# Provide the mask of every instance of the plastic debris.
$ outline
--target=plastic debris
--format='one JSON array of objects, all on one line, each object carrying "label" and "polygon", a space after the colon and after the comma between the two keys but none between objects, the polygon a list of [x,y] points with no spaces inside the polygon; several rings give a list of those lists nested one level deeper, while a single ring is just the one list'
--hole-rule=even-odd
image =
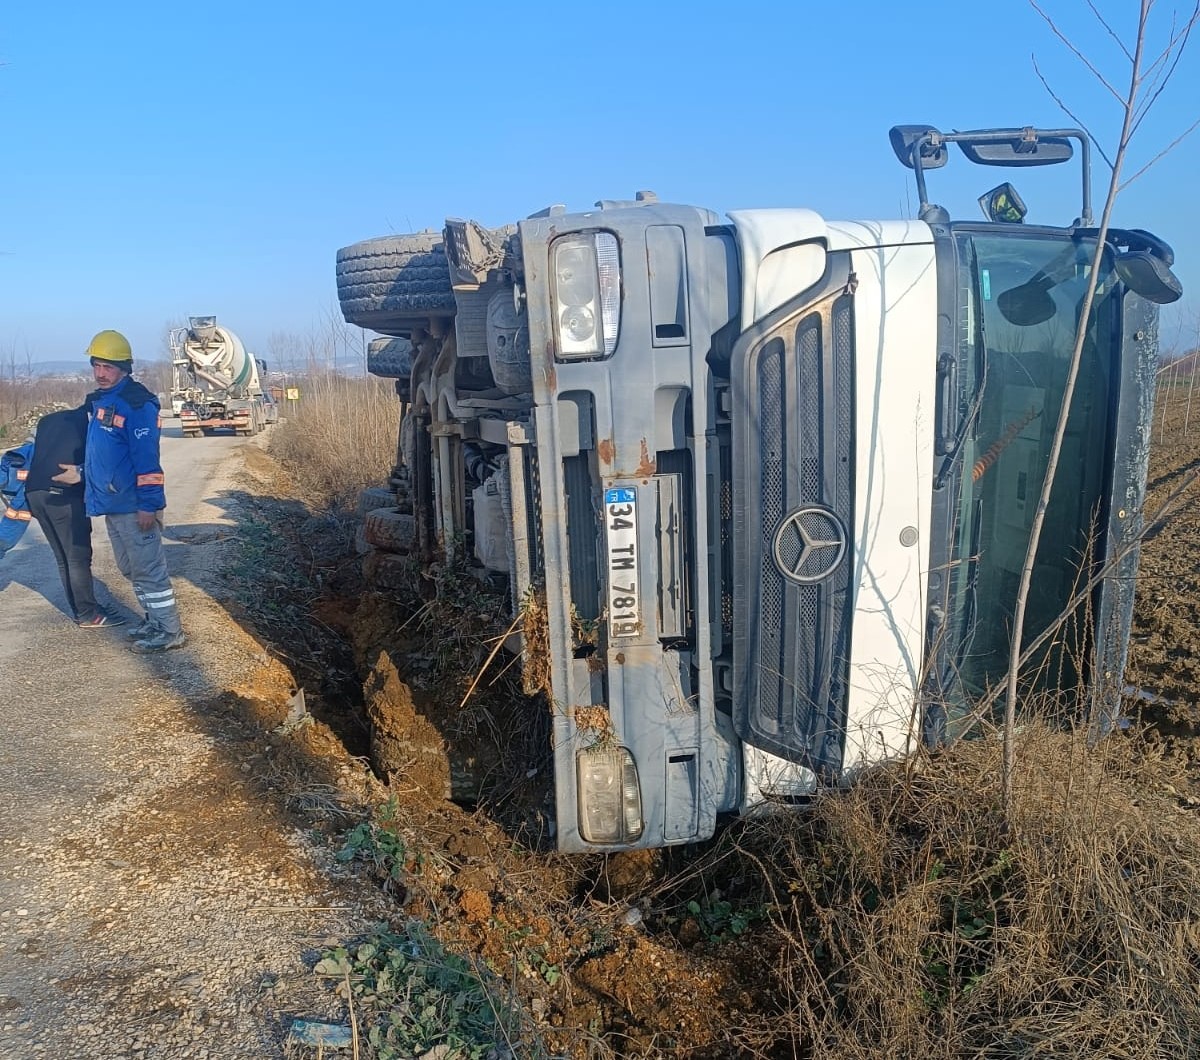
[{"label": "plastic debris", "polygon": [[288,712],[282,723],[273,731],[277,734],[286,735],[307,724],[311,724],[314,720],[307,710],[305,699],[304,689],[300,688],[288,701]]},{"label": "plastic debris", "polygon": [[305,1020],[294,1020],[290,1027],[288,1034],[289,1041],[298,1044],[338,1049],[351,1047],[353,1043],[353,1035],[350,1027],[339,1024],[323,1023]]}]

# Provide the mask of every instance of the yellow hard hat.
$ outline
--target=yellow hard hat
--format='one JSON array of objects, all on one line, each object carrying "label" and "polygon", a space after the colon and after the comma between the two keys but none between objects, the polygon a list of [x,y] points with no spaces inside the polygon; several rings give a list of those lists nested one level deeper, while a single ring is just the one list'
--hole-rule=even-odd
[{"label": "yellow hard hat", "polygon": [[119,362],[132,361],[132,353],[130,344],[126,338],[118,332],[113,330],[105,330],[96,334],[92,339],[87,349],[87,357],[113,362]]}]

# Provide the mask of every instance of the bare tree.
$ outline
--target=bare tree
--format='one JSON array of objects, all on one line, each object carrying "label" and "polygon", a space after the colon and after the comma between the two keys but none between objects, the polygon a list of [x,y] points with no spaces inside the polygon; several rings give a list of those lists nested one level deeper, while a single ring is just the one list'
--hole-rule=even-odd
[{"label": "bare tree", "polygon": [[[1124,182],[1121,178],[1131,140],[1173,75],[1192,30],[1200,16],[1200,1],[1183,22],[1173,19],[1167,42],[1155,56],[1148,55],[1148,25],[1155,0],[1140,0],[1132,51],[1122,40],[1090,0],[1087,5],[1109,36],[1116,40],[1128,64],[1128,81],[1125,90],[1116,88],[1101,70],[1069,39],[1036,0],[1030,3],[1054,33],[1115,99],[1122,115],[1121,128],[1112,157],[1096,146],[1112,169],[1096,239],[1096,249],[1081,307],[1074,345],[1043,484],[1034,516],[1015,603],[1005,702],[1003,768],[1003,796],[1006,813],[1011,816],[1013,775],[1015,770],[1015,725],[1025,616],[1036,556],[1061,453],[1112,214],[1119,193],[1200,124],[1200,118]],[[1040,79],[1063,110],[1096,140],[1044,79],[1034,60],[1034,65]]]}]

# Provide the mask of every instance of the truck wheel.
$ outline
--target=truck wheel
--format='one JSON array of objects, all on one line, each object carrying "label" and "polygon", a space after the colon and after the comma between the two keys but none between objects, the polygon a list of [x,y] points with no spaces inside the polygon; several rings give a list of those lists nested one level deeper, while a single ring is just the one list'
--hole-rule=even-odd
[{"label": "truck wheel", "polygon": [[395,554],[370,549],[363,559],[363,576],[373,588],[396,590],[411,589],[417,573],[416,559],[412,556]]},{"label": "truck wheel", "polygon": [[360,519],[364,519],[369,512],[380,508],[396,508],[396,492],[392,489],[384,487],[368,487],[360,491],[357,502],[357,513]]},{"label": "truck wheel", "polygon": [[416,544],[416,522],[413,515],[401,512],[394,508],[379,508],[368,512],[365,519],[364,534],[366,541],[376,548],[386,552],[401,553],[410,551]]},{"label": "truck wheel", "polygon": [[455,301],[440,232],[424,232],[415,234],[380,237],[363,241],[338,250],[336,257],[336,278],[339,301],[344,318],[349,323],[392,336],[408,335],[414,327],[424,326],[431,318],[450,319],[455,313]]},{"label": "truck wheel", "polygon": [[415,353],[411,342],[404,338],[385,338],[372,340],[368,343],[366,364],[368,373],[383,378],[391,378],[408,382]]}]

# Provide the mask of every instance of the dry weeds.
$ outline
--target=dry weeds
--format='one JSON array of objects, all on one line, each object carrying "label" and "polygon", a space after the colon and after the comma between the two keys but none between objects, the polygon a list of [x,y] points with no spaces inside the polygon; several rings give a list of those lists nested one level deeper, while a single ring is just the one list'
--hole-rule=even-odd
[{"label": "dry weeds", "polygon": [[301,400],[284,404],[284,419],[272,437],[271,450],[297,476],[306,493],[320,505],[352,510],[359,491],[384,479],[395,462],[398,427],[398,404],[391,381],[372,377],[356,379],[317,375],[300,383]]},{"label": "dry weeds", "polygon": [[[1200,819],[1167,796],[1162,770],[1136,736],[1117,736],[1089,751],[1085,737],[1033,724],[1019,735],[1013,822],[1007,825],[1001,806],[1001,745],[995,740],[968,741],[912,766],[878,770],[848,789],[821,796],[807,816],[760,818],[729,839],[738,855],[755,863],[770,917],[769,938],[778,1007],[769,1037],[815,1057],[1183,1057],[1200,1055]],[[743,1027],[747,1047],[763,1046],[763,1028]]]}]

